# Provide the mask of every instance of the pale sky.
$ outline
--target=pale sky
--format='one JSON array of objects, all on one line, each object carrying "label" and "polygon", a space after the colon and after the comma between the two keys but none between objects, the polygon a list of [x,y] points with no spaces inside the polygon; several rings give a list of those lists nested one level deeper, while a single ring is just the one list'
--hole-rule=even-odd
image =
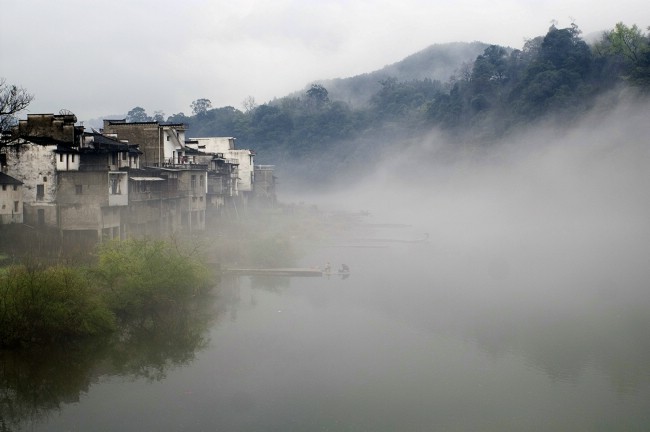
[{"label": "pale sky", "polygon": [[199,98],[209,98],[213,107],[232,106],[241,110],[245,98],[252,96],[260,104],[302,89],[314,80],[347,77],[376,70],[434,44],[458,41],[475,41],[521,48],[525,39],[544,35],[554,19],[559,27],[567,27],[573,19],[585,35],[612,28],[619,21],[645,29],[650,25],[650,8],[646,0],[599,1],[595,0],[430,0],[301,0],[181,0],[174,2],[166,0],[2,0],[0,32],[0,76],[35,95],[29,113],[57,113],[61,108],[74,112],[80,121],[125,112],[139,105],[151,115],[159,109],[167,116],[180,112],[191,114],[190,103]]}]

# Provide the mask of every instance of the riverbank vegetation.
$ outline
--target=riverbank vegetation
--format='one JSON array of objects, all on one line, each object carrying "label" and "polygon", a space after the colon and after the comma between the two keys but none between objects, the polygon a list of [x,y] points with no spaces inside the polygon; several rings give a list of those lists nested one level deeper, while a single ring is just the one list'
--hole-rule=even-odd
[{"label": "riverbank vegetation", "polygon": [[88,266],[55,265],[49,266],[37,263],[17,264],[4,268],[0,273],[0,347],[11,347],[63,342],[91,336],[108,335],[117,330],[123,330],[134,322],[142,325],[164,315],[183,309],[194,296],[212,287],[213,279],[207,267],[197,255],[173,242],[147,239],[133,239],[102,244],[98,249],[96,264]]},{"label": "riverbank vegetation", "polygon": [[[303,252],[357,221],[357,215],[332,213],[305,204],[278,204],[276,208],[246,212],[236,219],[228,219],[202,233],[182,239],[173,236],[165,240],[144,238],[105,242],[85,250],[83,261],[74,259],[81,251],[76,248],[67,256],[64,244],[42,247],[44,254],[27,254],[22,250],[7,249],[4,267],[0,267],[0,347],[21,347],[66,342],[102,336],[134,334],[167,322],[177,322],[192,312],[195,303],[206,296],[218,284],[219,270],[234,267],[289,267],[294,265]],[[26,245],[29,238],[12,237],[15,242]],[[35,230],[27,230],[26,235],[37,235]]]}]

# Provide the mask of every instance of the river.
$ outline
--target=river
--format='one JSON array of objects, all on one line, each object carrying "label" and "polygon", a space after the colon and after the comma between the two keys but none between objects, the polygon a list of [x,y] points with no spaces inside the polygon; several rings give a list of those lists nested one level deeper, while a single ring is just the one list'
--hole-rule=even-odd
[{"label": "river", "polygon": [[2,430],[49,431],[316,431],[469,431],[641,431],[650,428],[650,321],[647,285],[594,279],[555,265],[552,277],[542,277],[540,256],[491,254],[484,250],[446,247],[433,232],[425,242],[422,227],[383,224],[369,216],[363,232],[332,239],[307,252],[297,265],[306,267],[349,264],[350,276],[308,277],[224,277],[218,293],[203,305],[196,323],[146,335],[117,353],[91,348],[23,357],[3,356]]}]

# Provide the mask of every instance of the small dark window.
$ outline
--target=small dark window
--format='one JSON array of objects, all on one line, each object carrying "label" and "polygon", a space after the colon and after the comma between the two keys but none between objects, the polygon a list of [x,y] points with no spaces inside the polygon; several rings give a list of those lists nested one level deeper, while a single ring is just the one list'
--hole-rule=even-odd
[{"label": "small dark window", "polygon": [[14,211],[16,214],[19,210],[19,201],[14,201]]},{"label": "small dark window", "polygon": [[63,162],[64,154],[61,153],[59,156],[59,161],[62,162]]},{"label": "small dark window", "polygon": [[47,177],[43,177],[43,181],[44,183],[47,182]]},{"label": "small dark window", "polygon": [[38,186],[37,184],[37,197],[36,195],[37,200],[42,200],[44,197],[44,186],[43,184],[39,184]]},{"label": "small dark window", "polygon": [[6,189],[7,185],[3,184],[2,186],[2,190],[5,191],[6,191]]},{"label": "small dark window", "polygon": [[13,190],[16,191],[17,191],[18,187],[17,185],[13,185]]}]

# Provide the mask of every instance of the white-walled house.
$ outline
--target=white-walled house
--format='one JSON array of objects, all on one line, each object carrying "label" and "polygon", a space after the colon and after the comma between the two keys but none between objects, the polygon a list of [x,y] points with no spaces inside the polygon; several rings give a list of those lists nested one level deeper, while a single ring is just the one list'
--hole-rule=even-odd
[{"label": "white-walled house", "polygon": [[205,137],[203,138],[189,138],[186,142],[186,146],[208,154],[216,155],[221,153],[225,159],[236,159],[238,162],[238,182],[236,189],[240,192],[248,193],[253,190],[254,178],[254,151],[246,149],[235,149],[235,137]]}]

